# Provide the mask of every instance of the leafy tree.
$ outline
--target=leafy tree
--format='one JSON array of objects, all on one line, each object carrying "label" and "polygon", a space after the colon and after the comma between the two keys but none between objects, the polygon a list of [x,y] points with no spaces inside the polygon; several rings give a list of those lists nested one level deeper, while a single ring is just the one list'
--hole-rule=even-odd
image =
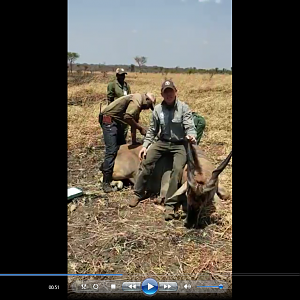
[{"label": "leafy tree", "polygon": [[80,57],[78,53],[73,52],[69,52],[67,53],[67,57],[70,67],[70,71],[72,74],[72,66],[75,61]]},{"label": "leafy tree", "polygon": [[147,58],[143,56],[142,57],[136,56],[134,59],[137,63],[139,67],[140,71],[141,74],[142,70],[142,67],[145,66],[146,62],[147,64]]}]

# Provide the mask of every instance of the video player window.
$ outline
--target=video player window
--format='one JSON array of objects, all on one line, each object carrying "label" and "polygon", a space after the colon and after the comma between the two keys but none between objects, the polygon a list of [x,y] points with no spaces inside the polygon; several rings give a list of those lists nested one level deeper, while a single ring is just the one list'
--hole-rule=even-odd
[{"label": "video player window", "polygon": [[[206,293],[231,296],[232,274],[232,88],[231,49],[231,5],[228,1],[183,1],[172,1],[172,7],[168,3],[143,1],[135,2],[124,0],[121,7],[118,1],[68,1],[68,238],[68,299],[85,293],[98,294],[100,298],[108,294],[181,295]],[[129,86],[131,93],[125,96],[122,91]],[[149,27],[149,16],[157,16]],[[174,21],[174,16],[179,16],[180,21]],[[128,105],[134,114],[128,113]]]}]

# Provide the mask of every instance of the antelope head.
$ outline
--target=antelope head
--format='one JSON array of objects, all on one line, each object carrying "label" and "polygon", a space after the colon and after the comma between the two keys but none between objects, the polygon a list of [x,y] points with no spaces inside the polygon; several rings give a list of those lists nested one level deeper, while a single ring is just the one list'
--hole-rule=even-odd
[{"label": "antelope head", "polygon": [[183,194],[186,193],[188,197],[188,205],[193,205],[195,208],[200,206],[204,202],[213,198],[218,186],[218,177],[228,164],[232,156],[232,150],[223,162],[213,171],[210,180],[205,181],[202,168],[194,145],[188,142],[187,151],[187,181],[168,199],[171,199]]}]

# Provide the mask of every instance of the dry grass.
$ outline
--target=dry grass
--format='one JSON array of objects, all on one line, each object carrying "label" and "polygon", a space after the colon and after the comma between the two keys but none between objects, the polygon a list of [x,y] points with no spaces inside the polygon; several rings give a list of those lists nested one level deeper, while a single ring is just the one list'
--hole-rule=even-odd
[{"label": "dry grass", "polygon": [[[106,80],[98,79],[79,86],[69,86],[68,92],[69,104],[75,98],[94,99],[68,106],[68,185],[81,187],[87,195],[77,201],[69,204],[70,209],[73,204],[74,211],[68,210],[68,251],[69,273],[107,273],[126,274],[126,278],[131,280],[151,277],[158,280],[183,279],[227,279],[231,284],[232,260],[232,200],[220,202],[217,208],[222,223],[212,224],[200,230],[186,230],[181,219],[165,223],[161,212],[153,203],[145,202],[133,209],[128,208],[127,202],[133,194],[130,188],[106,196],[101,192],[99,181],[100,175],[98,167],[103,157],[103,145],[102,134],[98,122],[99,104],[105,97],[107,83],[111,75]],[[219,163],[232,149],[232,75],[215,75],[210,80],[210,75],[192,75],[172,74],[171,76],[178,88],[178,97],[189,104],[190,108],[205,117],[207,125],[201,144],[203,149],[215,164]],[[133,93],[150,91],[157,95],[158,103],[162,100],[160,94],[160,86],[165,77],[160,74],[130,74],[126,75]],[[232,188],[232,166],[231,162],[220,176],[221,183],[231,192]],[[148,124],[150,112],[141,112],[141,123]],[[70,281],[77,279],[70,277]]]}]

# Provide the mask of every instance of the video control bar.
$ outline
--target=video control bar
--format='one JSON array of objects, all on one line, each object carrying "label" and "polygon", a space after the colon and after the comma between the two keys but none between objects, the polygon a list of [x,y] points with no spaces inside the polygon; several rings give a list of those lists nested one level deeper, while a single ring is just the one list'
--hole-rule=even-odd
[{"label": "video control bar", "polygon": [[223,293],[228,289],[228,284],[223,281],[217,281],[213,280],[207,281],[182,281],[156,282],[156,280],[150,278],[143,281],[131,282],[117,280],[111,281],[95,280],[77,281],[72,284],[72,290],[77,293],[143,293],[147,295],[153,295],[157,292],[162,293]]}]

